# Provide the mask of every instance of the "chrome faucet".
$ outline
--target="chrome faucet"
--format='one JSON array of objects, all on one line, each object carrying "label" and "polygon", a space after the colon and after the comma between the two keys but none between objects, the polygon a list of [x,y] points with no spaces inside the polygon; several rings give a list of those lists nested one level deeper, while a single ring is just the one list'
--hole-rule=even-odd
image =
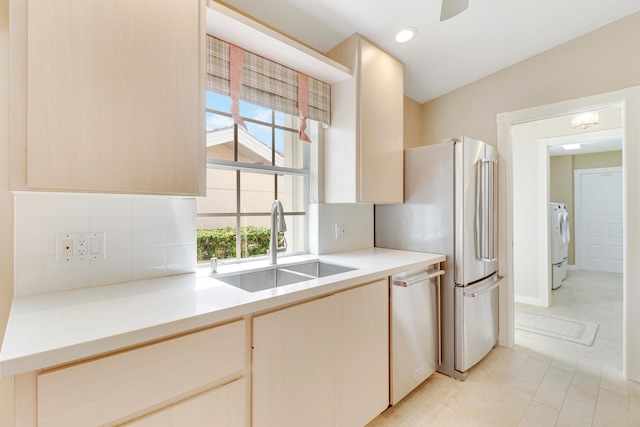
[{"label": "chrome faucet", "polygon": [[[271,229],[269,251],[269,260],[271,265],[277,264],[278,240],[278,232],[282,232],[287,231],[286,223],[285,223],[283,206],[277,198],[273,203],[271,209],[271,219],[270,223]],[[276,216],[278,217],[276,223]]]}]

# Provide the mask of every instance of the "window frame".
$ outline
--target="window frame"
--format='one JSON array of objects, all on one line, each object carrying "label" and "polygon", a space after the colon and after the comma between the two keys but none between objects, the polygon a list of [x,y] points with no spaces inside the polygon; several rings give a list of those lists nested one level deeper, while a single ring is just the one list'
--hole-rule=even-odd
[{"label": "window frame", "polygon": [[[273,196],[276,200],[278,192],[278,176],[298,176],[304,178],[304,190],[303,201],[304,211],[285,211],[284,216],[304,216],[306,234],[304,238],[304,250],[283,254],[278,256],[290,256],[309,253],[309,215],[311,175],[310,171],[311,155],[311,150],[308,143],[300,142],[303,152],[302,158],[303,162],[302,168],[293,168],[274,165],[276,152],[275,135],[276,129],[297,134],[297,128],[277,124],[275,118],[276,111],[267,107],[271,112],[271,123],[241,115],[245,123],[252,123],[271,128],[271,164],[242,162],[238,160],[238,124],[234,123],[233,128],[234,160],[230,160],[211,158],[206,158],[206,167],[222,170],[235,171],[236,189],[235,212],[218,212],[196,213],[196,218],[235,218],[236,240],[236,257],[219,260],[225,263],[238,263],[255,261],[266,258],[268,254],[251,257],[242,258],[242,241],[241,224],[243,218],[252,217],[270,217],[270,211],[252,212],[241,212],[241,196],[242,192],[240,176],[242,172],[258,173],[272,175],[274,180],[273,185]],[[206,107],[205,114],[209,113],[232,118],[231,113]],[[201,264],[208,263],[208,260],[200,261]],[[261,108],[259,105],[248,103]],[[214,92],[218,96],[225,96]],[[318,128],[322,124],[317,123]]]}]

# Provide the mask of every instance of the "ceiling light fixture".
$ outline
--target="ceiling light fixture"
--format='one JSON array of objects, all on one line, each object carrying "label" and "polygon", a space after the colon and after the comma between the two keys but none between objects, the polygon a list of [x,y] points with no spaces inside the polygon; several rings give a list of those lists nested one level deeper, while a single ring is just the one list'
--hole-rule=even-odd
[{"label": "ceiling light fixture", "polygon": [[416,28],[412,27],[408,27],[399,31],[395,34],[394,38],[397,43],[404,43],[409,41],[412,39],[416,36],[418,32]]},{"label": "ceiling light fixture", "polygon": [[572,125],[574,129],[584,130],[599,124],[598,111],[594,112],[587,112],[578,114],[572,117]]},{"label": "ceiling light fixture", "polygon": [[562,145],[562,148],[566,150],[577,150],[581,148],[581,146],[579,143],[575,143],[573,144],[568,144]]}]

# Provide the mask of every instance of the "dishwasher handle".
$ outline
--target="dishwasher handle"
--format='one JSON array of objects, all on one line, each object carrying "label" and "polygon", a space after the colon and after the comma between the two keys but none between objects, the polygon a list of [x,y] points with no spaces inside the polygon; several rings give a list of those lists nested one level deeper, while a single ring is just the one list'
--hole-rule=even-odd
[{"label": "dishwasher handle", "polygon": [[445,274],[444,270],[432,270],[408,278],[398,279],[393,279],[391,283],[395,286],[406,287],[431,279]]}]

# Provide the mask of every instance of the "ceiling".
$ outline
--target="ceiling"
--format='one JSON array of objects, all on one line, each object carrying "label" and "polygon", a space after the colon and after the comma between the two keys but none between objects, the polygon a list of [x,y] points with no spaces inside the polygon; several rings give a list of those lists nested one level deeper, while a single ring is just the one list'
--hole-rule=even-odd
[{"label": "ceiling", "polygon": [[[440,0],[269,0],[265,1],[247,0],[225,0],[225,4],[231,6],[321,52],[326,52],[353,33],[358,32],[397,58],[405,64],[405,95],[420,103],[433,99],[640,10],[640,0],[605,1],[601,0],[470,0],[468,10],[444,22],[439,22]],[[400,29],[409,26],[418,29],[418,36],[408,43],[398,44],[393,41],[394,34]]]}]

